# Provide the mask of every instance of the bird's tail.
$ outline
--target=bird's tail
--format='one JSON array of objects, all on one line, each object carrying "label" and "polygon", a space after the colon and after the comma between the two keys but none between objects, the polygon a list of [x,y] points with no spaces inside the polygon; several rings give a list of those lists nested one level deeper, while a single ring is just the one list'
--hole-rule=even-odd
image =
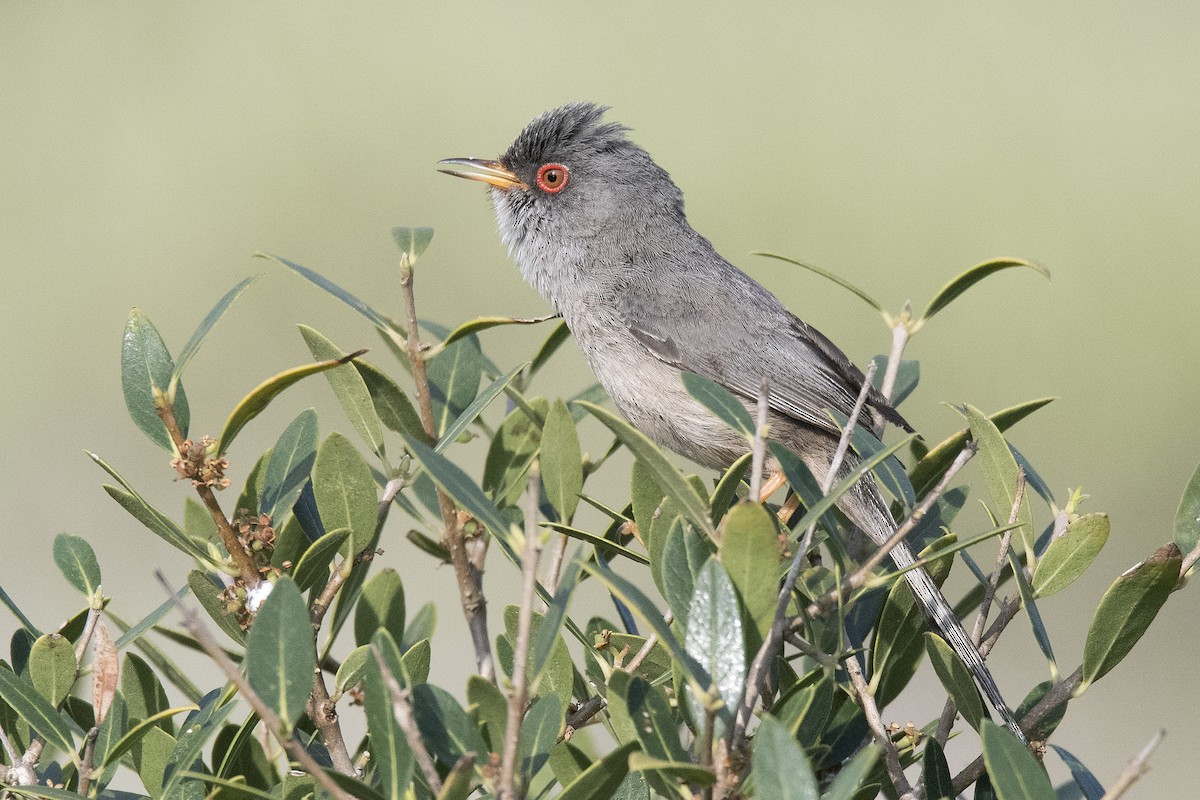
[{"label": "bird's tail", "polygon": [[[906,571],[904,576],[917,602],[928,619],[939,631],[971,674],[1007,728],[1013,732],[1023,744],[1027,741],[1014,715],[1004,699],[979,650],[954,613],[952,607],[930,575],[922,567]],[[878,489],[868,473],[839,503],[839,508],[878,545],[885,543],[895,530],[896,526]],[[915,563],[915,559],[911,549],[902,541],[891,550],[890,556],[900,569]]]}]

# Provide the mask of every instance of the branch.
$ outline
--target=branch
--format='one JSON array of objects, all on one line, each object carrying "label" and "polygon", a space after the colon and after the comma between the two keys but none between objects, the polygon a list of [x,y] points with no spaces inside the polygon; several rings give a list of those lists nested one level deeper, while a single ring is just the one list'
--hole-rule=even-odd
[{"label": "branch", "polygon": [[[761,696],[761,686],[769,671],[772,662],[782,645],[787,607],[805,554],[811,545],[816,527],[815,521],[808,529],[796,550],[788,572],[778,595],[776,609],[770,631],[751,664],[744,697],[735,716],[735,722],[728,734],[728,750],[732,752],[740,748],[744,742],[745,733],[754,709]],[[860,415],[870,389],[875,364],[870,364],[858,397],[840,439],[822,486],[823,493],[828,495],[849,446],[850,437]]]},{"label": "branch", "polygon": [[394,718],[404,734],[420,768],[435,795],[440,795],[443,787],[442,781],[417,727],[410,704],[409,691],[400,686],[398,682],[387,666],[377,645],[371,644],[372,652],[392,698]]},{"label": "branch", "polygon": [[1105,793],[1100,800],[1118,800],[1149,768],[1146,763],[1166,734],[1166,730],[1159,730],[1144,747],[1127,765],[1118,778]]},{"label": "branch", "polygon": [[512,690],[509,696],[504,746],[500,770],[500,780],[497,795],[502,800],[517,800],[518,796],[515,783],[516,766],[521,724],[524,717],[527,698],[527,668],[537,576],[537,565],[540,554],[538,519],[539,469],[535,460],[531,465],[526,495],[525,528],[522,598],[519,610],[517,636],[513,657]]},{"label": "branch", "polygon": [[[1020,727],[1027,736],[1031,735],[1037,727],[1050,713],[1069,700],[1082,679],[1082,666],[1049,690],[1039,703],[1032,708],[1020,721]],[[956,796],[964,791],[984,774],[985,770],[982,756],[979,756],[953,779],[953,790]]]},{"label": "branch", "polygon": [[897,748],[882,721],[878,707],[863,676],[856,656],[852,656],[845,661],[845,666],[854,687],[858,703],[863,710],[874,739],[883,751],[888,775],[901,800],[914,800],[913,790],[904,773]]},{"label": "branch", "polygon": [[757,398],[755,428],[752,446],[752,456],[750,476],[750,498],[757,498],[761,497],[761,488],[765,457],[765,438],[767,434],[767,418],[769,395],[769,383],[765,377],[760,383]]},{"label": "branch", "polygon": [[[467,553],[463,531],[454,503],[440,487],[437,491],[439,507],[443,523],[443,545],[450,554],[458,585],[462,609],[471,633],[479,675],[495,683],[495,671],[486,616],[486,601],[482,585],[483,569],[471,560]],[[407,346],[422,425],[430,441],[437,441],[437,430],[434,422],[430,390],[425,361],[421,348],[413,285],[414,275],[408,256],[403,254],[400,263],[400,283],[407,313],[408,333]]]},{"label": "branch", "polygon": [[885,398],[891,398],[902,355],[911,334],[905,321],[908,316],[907,312],[892,326],[892,343],[880,389]]},{"label": "branch", "polygon": [[294,759],[328,792],[337,800],[352,800],[351,796],[342,790],[293,735],[284,733],[283,721],[273,709],[268,706],[250,685],[247,679],[224,652],[195,612],[176,597],[161,571],[156,571],[156,577],[164,587],[183,617],[182,624],[203,649],[259,716],[272,735],[287,752]]}]

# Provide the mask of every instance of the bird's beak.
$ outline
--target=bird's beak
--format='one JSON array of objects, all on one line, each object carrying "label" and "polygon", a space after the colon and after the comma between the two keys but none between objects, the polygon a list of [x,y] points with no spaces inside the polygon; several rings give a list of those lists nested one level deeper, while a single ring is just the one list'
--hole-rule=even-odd
[{"label": "bird's beak", "polygon": [[499,161],[467,158],[453,158],[440,161],[438,168],[440,172],[458,177],[484,182],[498,189],[506,190],[516,187],[524,189],[529,188],[516,175],[502,165]]}]

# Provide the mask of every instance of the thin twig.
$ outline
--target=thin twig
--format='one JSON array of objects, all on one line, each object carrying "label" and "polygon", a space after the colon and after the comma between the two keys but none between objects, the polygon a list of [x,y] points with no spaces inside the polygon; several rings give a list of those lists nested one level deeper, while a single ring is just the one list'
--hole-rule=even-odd
[{"label": "thin twig", "polygon": [[[643,645],[627,665],[623,666],[624,671],[632,673],[638,668],[647,657],[658,641],[657,633],[651,633]],[[666,624],[670,625],[669,620]]]},{"label": "thin twig", "polygon": [[[495,682],[495,672],[486,614],[486,599],[483,592],[483,570],[479,564],[473,563],[467,552],[462,525],[453,501],[440,487],[437,494],[443,525],[443,545],[450,554],[458,585],[461,604],[471,635],[479,674],[487,680]],[[414,291],[414,272],[408,256],[403,254],[400,265],[400,283],[407,313],[408,333],[407,346],[422,425],[430,441],[436,441],[438,433],[434,422],[430,389],[424,356],[421,349]]]},{"label": "thin twig", "polygon": [[[856,571],[845,578],[839,587],[810,604],[805,613],[810,617],[820,616],[826,608],[833,607],[842,598],[864,585],[875,569],[890,553],[920,522],[947,488],[955,476],[979,448],[976,442],[968,442],[938,483],[918,504],[904,521],[892,534]],[[804,614],[792,622],[793,629],[803,624]]]},{"label": "thin twig", "polygon": [[[1007,563],[1014,529],[1010,529],[1004,533],[999,546],[996,563],[990,576],[980,608],[972,630],[971,639],[978,650],[985,628],[990,608],[994,600],[1000,577]],[[937,742],[944,747],[956,716],[956,705],[952,696],[948,696],[943,709],[935,735]],[[1010,525],[1016,522],[1023,502],[1026,482],[1023,468],[1019,467],[1013,502],[1008,519]]]},{"label": "thin twig", "polygon": [[[96,601],[89,610],[83,631],[80,637],[76,643],[75,652],[76,661],[77,665],[81,664],[86,653],[92,636],[99,619],[102,609],[100,602]],[[76,678],[78,678],[82,668],[78,666],[76,674]]]},{"label": "thin twig", "polygon": [[392,700],[394,719],[402,730],[420,768],[435,795],[440,795],[443,786],[441,778],[425,745],[414,717],[410,702],[409,691],[403,688],[387,666],[377,645],[372,643],[372,651]]},{"label": "thin twig", "polygon": [[[1069,676],[1051,688],[1043,697],[1020,721],[1021,730],[1027,735],[1033,734],[1039,724],[1052,712],[1069,699],[1082,680],[1082,666]],[[953,790],[956,796],[963,792],[984,774],[985,770],[982,756],[980,756],[953,778]]]},{"label": "thin twig", "polygon": [[571,738],[574,732],[588,722],[606,706],[605,699],[598,695],[594,695],[566,717],[564,733],[560,737],[559,741]]},{"label": "thin twig", "polygon": [[[713,763],[713,747],[716,712],[715,708],[707,707],[703,734],[698,755],[699,766],[703,768],[711,768]],[[701,797],[705,800],[713,800],[713,790],[711,785],[705,785],[701,791]]]},{"label": "thin twig", "polygon": [[80,796],[86,797],[91,784],[95,746],[99,731],[98,727],[94,726],[86,733],[84,752],[78,768],[79,782],[77,791]]},{"label": "thin twig", "polygon": [[558,582],[561,575],[562,566],[569,537],[565,534],[560,534],[556,542],[547,571],[544,586],[550,595],[554,595],[557,591]]},{"label": "thin twig", "polygon": [[258,715],[272,735],[287,752],[294,759],[328,792],[338,800],[352,800],[350,795],[340,788],[298,740],[285,731],[283,720],[268,706],[250,685],[246,677],[225,653],[195,612],[179,600],[161,572],[156,570],[156,576],[181,613],[183,626],[192,636]]},{"label": "thin twig", "polygon": [[892,326],[892,343],[880,389],[881,393],[887,398],[891,398],[902,355],[910,335],[908,327],[903,317]]},{"label": "thin twig", "polygon": [[512,689],[508,701],[508,712],[498,791],[500,800],[516,800],[518,796],[516,785],[516,766],[521,724],[524,718],[527,699],[527,669],[533,614],[533,604],[536,596],[537,566],[540,554],[540,530],[538,524],[539,477],[538,464],[535,460],[529,469],[529,483],[526,491],[525,532],[522,597],[518,615],[518,625],[513,660]]},{"label": "thin twig", "polygon": [[1157,748],[1166,734],[1166,730],[1159,730],[1135,757],[1130,761],[1114,783],[1109,788],[1100,800],[1118,800],[1149,769],[1147,762],[1149,758]]},{"label": "thin twig", "polygon": [[915,797],[904,773],[897,748],[882,721],[879,710],[868,685],[862,673],[856,657],[852,656],[845,661],[845,666],[855,690],[858,703],[863,711],[874,738],[883,751],[885,763],[890,780],[902,800],[911,800]]},{"label": "thin twig", "polygon": [[[775,656],[782,645],[786,612],[804,556],[810,546],[816,527],[815,523],[810,525],[794,554],[789,570],[778,595],[775,613],[770,631],[755,656],[750,668],[744,696],[735,716],[735,721],[728,734],[728,751],[733,752],[742,746],[753,711],[761,696],[761,687]],[[869,367],[851,415],[845,427],[822,486],[823,493],[828,494],[835,480],[842,461],[849,447],[849,441],[869,392],[875,365]]]},{"label": "thin twig", "polygon": [[760,383],[757,398],[755,428],[752,445],[752,456],[750,478],[750,498],[760,498],[765,458],[765,440],[767,433],[767,414],[769,406],[769,384],[768,379],[764,377]]},{"label": "thin twig", "polygon": [[837,659],[814,646],[796,632],[792,631],[785,634],[785,640],[799,650],[801,654],[810,658],[830,671],[835,671],[840,667]]}]

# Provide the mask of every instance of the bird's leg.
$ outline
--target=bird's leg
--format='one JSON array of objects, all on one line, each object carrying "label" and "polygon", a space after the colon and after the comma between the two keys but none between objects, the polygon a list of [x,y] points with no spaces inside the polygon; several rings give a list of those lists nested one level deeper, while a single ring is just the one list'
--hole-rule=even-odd
[{"label": "bird's leg", "polygon": [[778,490],[786,484],[786,478],[781,470],[777,467],[772,469],[767,479],[762,486],[758,502],[764,503]]}]

